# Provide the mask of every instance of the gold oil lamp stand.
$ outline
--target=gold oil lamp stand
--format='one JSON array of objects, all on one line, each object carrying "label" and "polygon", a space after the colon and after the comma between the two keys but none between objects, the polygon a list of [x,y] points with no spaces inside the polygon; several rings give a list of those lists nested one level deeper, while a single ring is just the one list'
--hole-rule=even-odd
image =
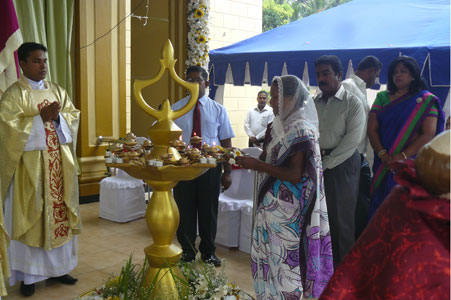
[{"label": "gold oil lamp stand", "polygon": [[[145,277],[145,284],[157,283],[151,298],[166,299],[172,299],[179,294],[174,277],[185,278],[176,265],[182,254],[182,249],[172,243],[175,234],[179,224],[179,212],[173,196],[171,190],[180,180],[192,180],[206,172],[210,168],[216,167],[216,164],[194,164],[183,166],[167,165],[162,167],[131,165],[127,163],[121,164],[107,164],[107,166],[120,168],[133,177],[145,180],[153,188],[153,193],[146,210],[146,222],[154,242],[143,250],[149,262],[149,267]],[[150,159],[159,159],[161,154],[172,153],[176,158],[181,156],[176,149],[169,146],[170,141],[176,140],[183,132],[173,121],[191,110],[197,101],[199,88],[198,83],[192,83],[182,80],[176,73],[174,68],[175,63],[173,47],[169,39],[163,47],[160,72],[153,78],[148,80],[134,80],[134,94],[137,102],[146,113],[157,119],[157,123],[150,128],[149,135],[154,146],[150,154]],[[189,101],[181,110],[172,111],[168,98],[164,102],[160,111],[149,106],[144,100],[141,93],[142,89],[157,82],[163,75],[166,69],[174,81],[189,90],[191,96]],[[188,292],[186,287],[182,292],[182,296],[186,296]]]}]

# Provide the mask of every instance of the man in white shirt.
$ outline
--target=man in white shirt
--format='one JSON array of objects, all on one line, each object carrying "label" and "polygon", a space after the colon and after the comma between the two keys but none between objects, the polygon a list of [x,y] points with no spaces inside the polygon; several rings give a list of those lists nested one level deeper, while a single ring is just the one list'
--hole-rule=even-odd
[{"label": "man in white shirt", "polygon": [[249,147],[261,146],[265,136],[267,125],[274,119],[274,115],[271,107],[267,106],[268,97],[268,93],[262,90],[258,94],[257,100],[258,106],[249,110],[246,116],[244,124],[244,128],[246,133],[249,137]]},{"label": "man in white shirt", "polygon": [[380,73],[383,64],[375,56],[367,56],[362,59],[357,68],[356,72],[347,79],[342,82],[343,87],[354,95],[362,102],[365,113],[366,120],[363,138],[358,148],[361,159],[360,175],[358,200],[355,215],[355,237],[357,239],[364,229],[367,223],[370,201],[370,189],[372,177],[371,176],[371,171],[366,156],[368,149],[368,138],[366,132],[368,118],[368,114],[370,109],[367,99],[366,89],[372,87],[375,83]]},{"label": "man in white shirt", "polygon": [[348,251],[352,248],[355,239],[354,226],[355,207],[357,202],[360,164],[360,156],[357,148],[361,141],[365,122],[365,113],[360,100],[348,91],[340,84],[342,73],[342,66],[338,57],[331,55],[325,55],[318,58],[315,62],[315,69],[318,85],[321,91],[314,99],[319,121],[320,142],[326,199],[330,225],[334,266],[336,268]]},{"label": "man in white shirt", "polygon": [[[231,166],[225,162],[210,170],[195,179],[187,181],[181,181],[174,187],[173,192],[180,214],[180,222],[177,232],[177,238],[183,250],[182,261],[187,262],[194,260],[197,252],[195,248],[196,231],[198,227],[200,239],[199,250],[203,260],[216,266],[220,266],[221,262],[215,254],[215,239],[217,230],[218,202],[220,191],[228,189],[231,184]],[[231,140],[234,135],[225,107],[206,96],[206,90],[209,86],[208,73],[201,66],[190,66],[186,72],[186,81],[199,83],[199,90],[198,101],[195,107],[186,114],[174,121],[183,131],[182,135],[184,141],[190,141],[191,136],[196,135],[202,137],[202,141],[210,145],[220,145],[225,148],[232,148]],[[190,95],[172,105],[173,110],[182,109],[190,99]]]}]

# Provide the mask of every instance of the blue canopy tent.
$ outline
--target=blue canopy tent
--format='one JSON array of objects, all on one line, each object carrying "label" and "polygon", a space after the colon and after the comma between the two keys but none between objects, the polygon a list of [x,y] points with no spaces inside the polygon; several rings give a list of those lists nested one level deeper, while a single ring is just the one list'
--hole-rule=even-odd
[{"label": "blue canopy tent", "polygon": [[333,54],[338,56],[342,62],[345,75],[351,63],[356,66],[365,55],[374,55],[384,63],[380,78],[381,83],[386,83],[388,66],[392,60],[401,54],[414,57],[422,68],[423,75],[434,93],[444,102],[450,86],[450,0],[355,0],[310,16],[234,44],[210,52],[210,97],[214,98],[217,87],[229,83],[240,86],[245,84],[260,85],[274,76],[287,73],[296,75],[316,86],[316,79],[314,71],[314,60],[323,54]]}]

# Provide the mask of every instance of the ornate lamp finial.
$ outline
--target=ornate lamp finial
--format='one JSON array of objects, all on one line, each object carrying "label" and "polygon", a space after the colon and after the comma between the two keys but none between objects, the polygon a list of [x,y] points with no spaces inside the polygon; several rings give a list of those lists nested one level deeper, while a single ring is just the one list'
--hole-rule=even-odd
[{"label": "ornate lamp finial", "polygon": [[[173,121],[185,114],[193,108],[198,99],[199,91],[199,87],[198,83],[194,83],[188,82],[180,78],[175,71],[175,64],[177,60],[174,57],[174,50],[170,40],[166,40],[162,52],[162,59],[160,59],[161,68],[157,75],[153,78],[145,80],[135,80],[134,85],[134,94],[139,106],[148,114],[156,119],[157,123],[152,126],[149,133],[150,138],[155,146],[150,156],[159,158],[160,154],[168,152],[169,141],[179,138],[182,131]],[[159,81],[163,75],[167,68],[170,75],[175,82],[189,90],[191,97],[187,104],[179,110],[173,111],[170,106],[170,101],[167,99],[163,102],[161,110],[157,110],[151,107],[144,99],[141,93],[142,89]]]}]

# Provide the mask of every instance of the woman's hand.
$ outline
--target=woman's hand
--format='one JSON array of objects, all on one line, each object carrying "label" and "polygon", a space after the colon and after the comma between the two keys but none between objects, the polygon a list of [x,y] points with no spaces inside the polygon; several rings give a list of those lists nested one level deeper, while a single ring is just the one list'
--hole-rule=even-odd
[{"label": "woman's hand", "polygon": [[386,153],[380,157],[381,160],[385,167],[386,166],[387,168],[388,164],[392,161],[392,156],[390,154]]},{"label": "woman's hand", "polygon": [[264,172],[270,175],[270,176],[296,184],[300,181],[304,172],[305,166],[305,152],[299,151],[291,155],[288,159],[287,166],[276,166],[257,159],[252,157],[246,156],[237,156],[235,159],[236,163],[246,169],[250,169],[261,172]]},{"label": "woman's hand", "polygon": [[403,155],[400,153],[393,155],[392,159],[390,163],[392,162],[404,160],[405,159]]},{"label": "woman's hand", "polygon": [[395,173],[400,167],[400,165],[396,163],[398,162],[405,159],[403,155],[400,153],[398,154],[393,155],[391,159],[386,166],[391,172]]},{"label": "woman's hand", "polygon": [[250,169],[257,170],[257,165],[258,167],[259,160],[256,159],[252,157],[244,156],[237,156],[235,159],[236,163],[240,165],[242,167],[246,169]]},{"label": "woman's hand", "polygon": [[393,161],[393,156],[387,153],[384,153],[380,158],[383,164],[390,172],[394,173],[394,170],[391,164]]}]

